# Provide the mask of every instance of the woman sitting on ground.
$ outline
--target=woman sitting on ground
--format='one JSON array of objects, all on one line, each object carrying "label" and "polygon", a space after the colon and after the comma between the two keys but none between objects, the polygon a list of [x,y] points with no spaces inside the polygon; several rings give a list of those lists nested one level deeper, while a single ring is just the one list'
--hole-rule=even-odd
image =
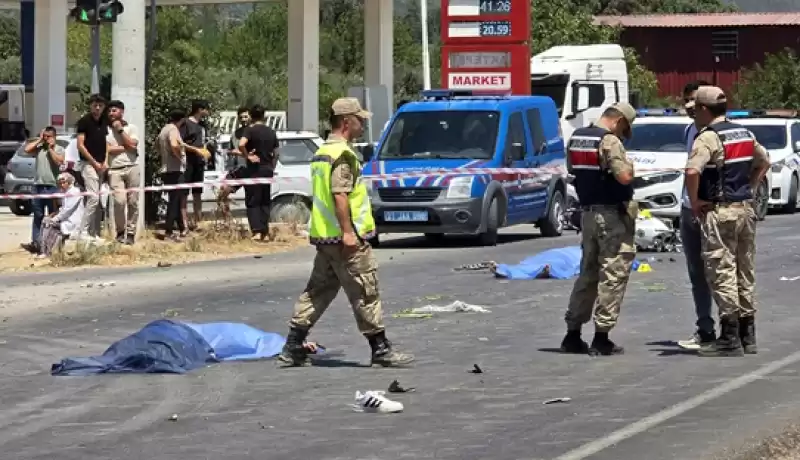
[{"label": "woman sitting on ground", "polygon": [[53,250],[68,238],[77,236],[83,216],[84,211],[83,198],[75,184],[75,179],[73,175],[67,172],[62,172],[57,180],[60,191],[68,195],[62,199],[62,204],[58,213],[44,218],[41,231],[40,256],[44,257],[52,255]]}]

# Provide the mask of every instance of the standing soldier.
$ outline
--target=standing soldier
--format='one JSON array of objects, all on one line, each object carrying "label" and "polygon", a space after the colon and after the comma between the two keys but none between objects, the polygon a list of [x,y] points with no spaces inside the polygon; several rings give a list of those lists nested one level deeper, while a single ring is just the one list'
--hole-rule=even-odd
[{"label": "standing soldier", "polygon": [[343,288],[352,306],[358,328],[368,341],[372,351],[372,364],[387,367],[407,365],[414,360],[412,355],[395,351],[386,337],[378,285],[377,264],[368,241],[375,233],[376,228],[367,187],[361,178],[361,166],[349,143],[362,135],[365,123],[372,113],[363,110],[357,98],[340,98],[333,103],[330,120],[331,131],[325,143],[320,147],[312,161],[313,204],[311,213],[310,240],[317,248],[313,269],[306,288],[295,305],[287,341],[277,360],[291,366],[306,365],[308,351],[303,344],[310,330]]},{"label": "standing soldier", "polygon": [[[608,337],[609,332],[616,324],[635,254],[635,221],[638,209],[632,198],[633,165],[628,159],[620,138],[630,138],[632,124],[636,117],[636,110],[629,103],[618,103],[605,110],[597,124],[575,130],[568,144],[568,169],[575,177],[575,186],[582,208],[582,257],[580,274],[574,285],[565,317],[567,332],[560,349],[567,353],[588,353],[592,356],[622,354],[623,348],[616,346]],[[590,347],[581,339],[581,327],[591,319],[594,310],[595,334]]]},{"label": "standing soldier", "polygon": [[756,353],[754,288],[755,280],[755,212],[752,205],[753,191],[762,179],[770,165],[767,151],[757,141],[749,130],[726,119],[727,103],[726,95],[719,87],[702,86],[698,89],[695,101],[695,120],[703,129],[695,140],[686,167],[686,183],[694,217],[699,220],[702,237],[702,253],[712,294],[718,306],[721,332],[717,340],[700,348],[698,354],[709,357],[738,356]]}]

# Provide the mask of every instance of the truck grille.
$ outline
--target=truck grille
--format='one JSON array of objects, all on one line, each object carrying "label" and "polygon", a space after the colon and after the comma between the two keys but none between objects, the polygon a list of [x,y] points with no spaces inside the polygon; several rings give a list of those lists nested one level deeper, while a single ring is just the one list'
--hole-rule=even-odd
[{"label": "truck grille", "polygon": [[384,202],[430,202],[436,200],[442,191],[442,187],[401,187],[397,188],[393,187],[391,188],[379,188],[378,192],[380,199]]}]

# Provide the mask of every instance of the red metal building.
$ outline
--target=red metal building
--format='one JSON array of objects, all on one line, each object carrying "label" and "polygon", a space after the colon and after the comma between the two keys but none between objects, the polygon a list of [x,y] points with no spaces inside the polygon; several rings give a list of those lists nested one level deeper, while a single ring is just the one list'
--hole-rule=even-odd
[{"label": "red metal building", "polygon": [[689,81],[703,79],[728,91],[733,89],[740,76],[742,68],[763,62],[765,54],[779,52],[787,47],[800,52],[800,13],[716,13],[706,14],[607,16],[595,16],[595,24],[623,27],[620,45],[633,48],[640,54],[642,64],[657,74],[660,96],[679,96],[684,85]]}]

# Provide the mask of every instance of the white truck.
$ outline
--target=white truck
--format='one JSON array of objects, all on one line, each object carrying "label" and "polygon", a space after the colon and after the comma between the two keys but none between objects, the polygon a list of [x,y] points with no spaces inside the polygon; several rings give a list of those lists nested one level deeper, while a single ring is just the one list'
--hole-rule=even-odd
[{"label": "white truck", "polygon": [[614,44],[598,44],[575,46],[556,46],[534,56],[531,60],[531,94],[547,96],[554,100],[559,111],[563,138],[567,141],[574,130],[597,120],[605,108],[617,102],[628,102],[629,96],[628,76],[624,53],[621,46]]}]

